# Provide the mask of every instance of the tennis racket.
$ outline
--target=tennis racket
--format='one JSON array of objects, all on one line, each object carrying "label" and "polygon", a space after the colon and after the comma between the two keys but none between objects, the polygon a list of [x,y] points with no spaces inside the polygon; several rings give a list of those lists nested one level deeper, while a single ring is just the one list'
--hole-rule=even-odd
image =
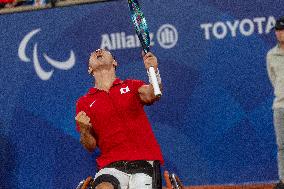
[{"label": "tennis racket", "polygon": [[[134,25],[136,32],[137,35],[140,41],[143,51],[146,53],[150,52],[150,41],[149,32],[146,20],[143,13],[137,0],[128,0],[128,4],[130,11],[131,19]],[[151,78],[155,96],[159,97],[162,95],[158,82],[154,68],[155,67],[150,67],[148,70],[149,73]]]}]

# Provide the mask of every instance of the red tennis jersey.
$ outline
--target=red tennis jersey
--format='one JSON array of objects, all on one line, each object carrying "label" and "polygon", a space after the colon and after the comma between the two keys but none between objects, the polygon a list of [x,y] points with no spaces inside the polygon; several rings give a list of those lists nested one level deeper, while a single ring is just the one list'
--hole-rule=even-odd
[{"label": "red tennis jersey", "polygon": [[[141,101],[139,95],[138,90],[145,82],[138,80],[127,80],[123,81],[117,78],[108,92],[94,88],[90,88],[87,94],[79,98],[76,105],[76,114],[83,110],[90,117],[98,147],[100,148],[101,153],[97,159],[97,164],[100,169],[112,162],[123,160],[159,160],[162,164],[164,163],[160,147],[155,137],[143,107],[144,105]],[[80,130],[78,123],[77,125],[77,130]]]}]

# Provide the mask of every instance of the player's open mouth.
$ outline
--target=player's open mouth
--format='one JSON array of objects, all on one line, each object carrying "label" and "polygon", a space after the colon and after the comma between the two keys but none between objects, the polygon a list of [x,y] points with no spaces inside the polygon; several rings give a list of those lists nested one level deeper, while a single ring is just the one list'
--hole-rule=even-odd
[{"label": "player's open mouth", "polygon": [[103,58],[103,56],[101,55],[97,55],[97,59],[101,61]]}]

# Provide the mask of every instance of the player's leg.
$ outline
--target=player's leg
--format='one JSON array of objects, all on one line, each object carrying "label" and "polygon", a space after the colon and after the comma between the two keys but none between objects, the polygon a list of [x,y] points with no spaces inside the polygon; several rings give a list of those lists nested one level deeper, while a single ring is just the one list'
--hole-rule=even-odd
[{"label": "player's leg", "polygon": [[113,168],[106,168],[102,169],[97,173],[95,177],[93,186],[97,189],[127,189],[130,177],[129,175]]},{"label": "player's leg", "polygon": [[142,173],[135,173],[137,174],[133,174],[130,179],[129,185],[129,189],[150,189],[154,188],[152,186],[152,177],[149,176],[149,175]]},{"label": "player's leg", "polygon": [[103,182],[99,184],[94,188],[97,189],[115,189],[115,186],[111,183],[107,182]]},{"label": "player's leg", "polygon": [[132,174],[130,180],[129,185],[129,189],[162,189],[162,184],[161,180],[162,180],[161,176],[160,163],[157,161],[152,161],[147,164],[146,163],[144,168],[140,169],[140,171],[134,174]]},{"label": "player's leg", "polygon": [[280,182],[274,187],[277,189],[284,189],[284,126],[283,128],[284,120],[284,109],[282,108],[278,108],[280,109],[274,109],[274,123],[276,138],[278,150],[278,171]]}]

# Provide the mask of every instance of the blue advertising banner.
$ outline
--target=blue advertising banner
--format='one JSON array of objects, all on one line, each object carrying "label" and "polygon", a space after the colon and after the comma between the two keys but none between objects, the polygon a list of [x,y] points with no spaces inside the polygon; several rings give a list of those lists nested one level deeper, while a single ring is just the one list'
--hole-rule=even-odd
[{"label": "blue advertising banner", "polygon": [[[203,0],[181,1],[144,0],[141,5],[148,22],[150,30],[152,50],[158,58],[164,89],[162,99],[153,105],[145,108],[164,155],[165,163],[163,168],[176,173],[183,181],[185,185],[198,185],[258,182],[271,182],[277,180],[276,146],[272,116],[273,91],[266,72],[266,52],[276,44],[273,27],[277,18],[282,16],[279,7],[284,7],[284,1],[274,0],[260,1],[256,0],[227,2]],[[1,35],[0,40],[0,78],[1,93],[0,99],[0,188],[75,188],[80,181],[90,175],[94,176],[96,171],[95,159],[99,152],[90,154],[80,145],[79,136],[75,129],[75,104],[78,97],[82,95],[94,84],[87,72],[87,63],[91,52],[98,48],[108,48],[116,56],[118,63],[117,75],[122,79],[132,78],[148,80],[141,56],[141,48],[130,19],[127,1],[111,1],[113,2],[83,5],[4,15],[0,16]]]}]

